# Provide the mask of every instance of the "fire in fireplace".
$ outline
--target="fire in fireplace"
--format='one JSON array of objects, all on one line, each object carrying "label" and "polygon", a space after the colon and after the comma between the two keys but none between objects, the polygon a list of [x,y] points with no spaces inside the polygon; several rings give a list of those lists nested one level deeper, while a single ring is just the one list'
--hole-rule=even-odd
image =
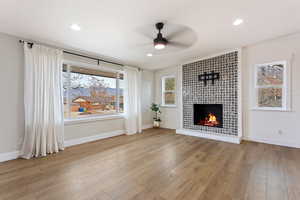
[{"label": "fire in fireplace", "polygon": [[223,108],[222,104],[194,104],[194,125],[199,125],[213,127],[217,127],[222,128],[223,126]]}]

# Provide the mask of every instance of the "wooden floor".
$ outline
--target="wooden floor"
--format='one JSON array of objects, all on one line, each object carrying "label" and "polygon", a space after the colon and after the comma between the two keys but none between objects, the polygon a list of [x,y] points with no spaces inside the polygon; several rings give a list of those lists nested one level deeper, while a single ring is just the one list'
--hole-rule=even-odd
[{"label": "wooden floor", "polygon": [[25,160],[20,159],[0,164],[0,199],[23,200],[61,200],[93,199],[106,200],[188,200],[271,200],[300,200],[300,150],[250,142],[244,142],[240,145],[219,142],[187,136],[177,135],[173,131],[164,129],[150,129],[141,134],[130,136],[121,136],[72,147],[58,154],[49,156],[41,159]]}]

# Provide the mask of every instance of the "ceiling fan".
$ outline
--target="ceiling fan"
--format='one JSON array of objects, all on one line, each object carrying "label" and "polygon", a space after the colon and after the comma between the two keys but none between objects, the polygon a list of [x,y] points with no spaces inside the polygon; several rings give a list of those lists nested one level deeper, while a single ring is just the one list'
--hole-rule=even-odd
[{"label": "ceiling fan", "polygon": [[[163,22],[159,22],[155,24],[155,26],[158,32],[156,38],[153,39],[153,45],[156,50],[160,50],[164,49],[168,46],[171,47],[175,47],[176,49],[181,48],[181,49],[190,47],[193,43],[194,41],[191,36],[193,33],[190,29],[184,26],[179,26],[181,25],[175,26],[175,30],[173,25],[171,25],[167,27],[167,31],[168,35],[166,36],[163,35],[162,31],[165,25]],[[180,40],[183,42],[178,42],[175,40]],[[173,27],[173,32],[172,30]]]},{"label": "ceiling fan", "polygon": [[165,48],[168,43],[168,40],[165,38],[163,36],[161,32],[162,28],[163,30],[164,24],[165,23],[160,22],[155,24],[156,28],[158,31],[157,37],[153,40],[153,42],[155,49],[160,50]]}]

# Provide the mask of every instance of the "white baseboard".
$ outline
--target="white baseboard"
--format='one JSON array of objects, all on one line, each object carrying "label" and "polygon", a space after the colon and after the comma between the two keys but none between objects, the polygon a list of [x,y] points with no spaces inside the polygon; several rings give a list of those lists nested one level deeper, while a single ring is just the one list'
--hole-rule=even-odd
[{"label": "white baseboard", "polygon": [[159,126],[162,128],[175,130],[177,128],[173,127],[167,126],[164,125]]},{"label": "white baseboard", "polygon": [[3,162],[16,159],[18,158],[20,154],[19,151],[14,151],[12,152],[0,153],[0,162]]},{"label": "white baseboard", "polygon": [[153,128],[153,124],[145,124],[147,125],[142,125],[142,130],[149,129],[149,128]]},{"label": "white baseboard", "polygon": [[238,144],[240,144],[241,140],[241,138],[237,136],[227,136],[214,133],[207,132],[195,130],[183,129],[176,129],[176,133],[179,134],[185,135],[192,136],[209,139],[226,142]]},{"label": "white baseboard", "polygon": [[244,135],[243,140],[244,140],[256,142],[269,144],[273,145],[277,145],[282,146],[296,148],[300,148],[300,143],[290,142],[284,141],[272,140],[268,139],[260,138],[245,136]]},{"label": "white baseboard", "polygon": [[[79,138],[78,139],[66,140],[64,143],[65,147],[68,147],[81,144],[98,140],[116,136],[120,135],[125,134],[125,131],[123,130],[119,130],[115,131],[103,133],[100,134],[87,137]],[[12,151],[14,152],[0,153],[0,162],[3,162],[16,159],[19,157],[20,153],[19,151]]]},{"label": "white baseboard", "polygon": [[98,140],[107,138],[116,136],[125,134],[126,132],[123,130],[116,130],[118,131],[114,131],[103,133],[96,135],[80,138],[76,139],[66,140],[64,143],[65,147],[68,147],[81,144],[90,142]]}]

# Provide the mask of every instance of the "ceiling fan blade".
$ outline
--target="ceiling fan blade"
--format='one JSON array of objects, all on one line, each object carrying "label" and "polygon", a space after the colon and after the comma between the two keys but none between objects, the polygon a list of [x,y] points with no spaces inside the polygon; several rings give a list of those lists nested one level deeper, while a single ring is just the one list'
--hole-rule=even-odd
[{"label": "ceiling fan blade", "polygon": [[156,36],[152,34],[152,31],[154,30],[150,29],[148,31],[148,27],[140,27],[142,28],[138,28],[136,31],[139,35],[143,36],[151,40],[152,42],[153,40],[155,37]]},{"label": "ceiling fan blade", "polygon": [[145,46],[153,46],[153,43],[151,42],[147,42],[149,43],[144,43],[138,44],[136,45],[142,47]]},{"label": "ceiling fan blade", "polygon": [[174,46],[172,47],[183,48],[187,48],[191,46],[191,45],[178,42],[170,41],[169,40],[168,45]]},{"label": "ceiling fan blade", "polygon": [[168,40],[172,40],[176,38],[176,37],[180,37],[180,36],[185,34],[186,31],[187,33],[188,29],[184,28],[182,28],[168,35],[167,38]]},{"label": "ceiling fan blade", "polygon": [[130,45],[130,48],[142,50],[140,51],[148,51],[152,49],[153,47],[153,43],[136,43],[138,44],[134,44]]},{"label": "ceiling fan blade", "polygon": [[142,33],[140,34],[147,38],[151,40],[151,41],[155,38],[153,36],[148,33]]}]

